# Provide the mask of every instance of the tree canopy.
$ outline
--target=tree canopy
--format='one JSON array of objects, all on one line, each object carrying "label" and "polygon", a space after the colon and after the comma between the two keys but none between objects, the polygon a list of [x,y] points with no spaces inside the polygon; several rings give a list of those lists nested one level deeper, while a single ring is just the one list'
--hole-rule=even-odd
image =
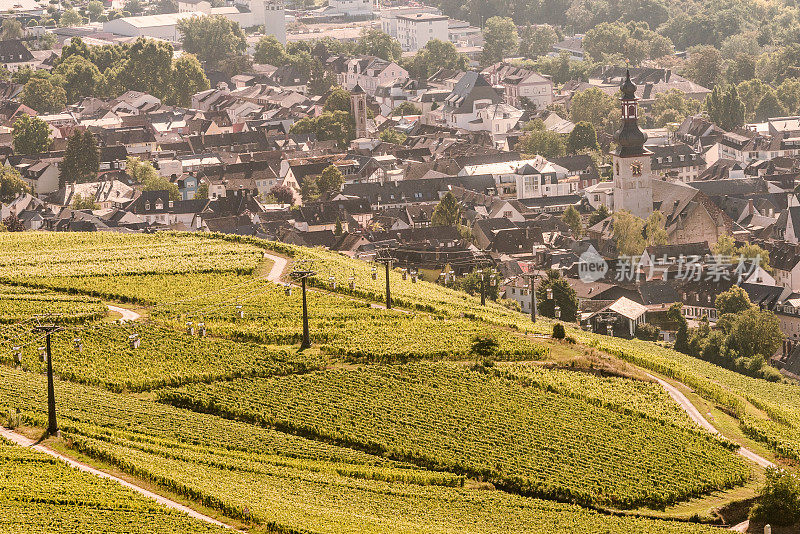
[{"label": "tree canopy", "polygon": [[34,117],[24,114],[14,122],[12,131],[13,139],[13,145],[15,153],[27,155],[44,153],[48,151],[52,142],[50,138],[50,129],[46,122],[38,117]]}]

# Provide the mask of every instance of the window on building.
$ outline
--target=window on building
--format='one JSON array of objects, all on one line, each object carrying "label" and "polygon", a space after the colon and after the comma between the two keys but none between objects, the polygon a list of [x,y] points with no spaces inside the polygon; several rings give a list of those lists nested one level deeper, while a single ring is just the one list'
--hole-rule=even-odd
[{"label": "window on building", "polygon": [[634,161],[631,165],[631,170],[632,174],[634,177],[638,177],[642,175],[642,163],[639,161]]}]

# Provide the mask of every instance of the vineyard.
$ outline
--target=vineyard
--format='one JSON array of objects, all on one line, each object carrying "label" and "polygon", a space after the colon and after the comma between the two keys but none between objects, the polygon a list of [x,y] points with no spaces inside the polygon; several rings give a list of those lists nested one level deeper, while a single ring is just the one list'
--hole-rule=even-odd
[{"label": "vineyard", "polygon": [[[446,469],[486,479],[515,492],[546,498],[627,508],[641,506],[662,507],[696,495],[741,484],[748,479],[750,470],[711,437],[596,406],[576,398],[521,386],[514,382],[448,366],[422,364],[399,367],[379,367],[358,371],[321,372],[271,379],[243,379],[162,391],[161,398],[179,406],[208,411],[327,440],[436,469]],[[614,476],[601,476],[608,465],[613,465]]]},{"label": "vineyard", "polygon": [[[99,458],[144,479],[267,530],[332,533],[362,532],[366,533],[419,532],[434,534],[456,532],[501,534],[511,531],[537,533],[561,532],[578,534],[590,531],[657,533],[713,533],[715,528],[694,524],[604,515],[578,506],[463,486],[464,478],[447,472],[422,470],[400,462],[277,431],[184,410],[83,385],[59,382],[55,391],[61,407],[62,430],[68,443],[83,453]],[[45,382],[40,376],[11,369],[0,386],[0,407],[16,405],[32,423],[47,416],[41,393]],[[0,497],[0,509],[9,504]]]},{"label": "vineyard", "polygon": [[78,471],[55,459],[38,452],[10,444],[0,439],[0,531],[9,534],[30,534],[34,532],[88,532],[100,534],[171,534],[177,532],[192,534],[228,532],[228,530],[191,519],[184,515],[161,506],[116,483]]},{"label": "vineyard", "polygon": [[[785,456],[800,461],[800,387],[752,379],[649,342],[619,340],[566,327],[577,347],[533,338],[529,333],[550,334],[553,322],[543,318],[533,325],[527,315],[435,284],[413,280],[398,269],[390,272],[394,310],[381,309],[385,287],[384,269],[334,253],[238,236],[166,233],[152,235],[0,233],[0,417],[15,413],[26,425],[46,426],[45,364],[41,357],[42,336],[27,323],[43,314],[59,320],[65,330],[53,334],[53,356],[58,414],[65,446],[252,526],[252,532],[335,533],[372,532],[713,532],[702,525],[603,514],[595,509],[660,509],[753,481],[754,469],[735,453],[735,444],[700,430],[657,383],[542,367],[552,353],[601,353],[680,381],[735,416],[746,434]],[[308,300],[312,350],[298,351],[302,329],[300,288],[266,281],[274,252],[296,260],[314,260]],[[492,336],[497,342],[496,364],[473,366],[472,342],[475,336]],[[126,325],[108,321],[106,304],[130,303],[143,319]],[[35,532],[40,512],[28,505],[24,518]],[[0,492],[0,511],[23,508]],[[177,532],[195,532],[173,523],[184,516],[163,520]],[[19,474],[35,486],[35,474]],[[99,521],[89,509],[85,521]]]}]

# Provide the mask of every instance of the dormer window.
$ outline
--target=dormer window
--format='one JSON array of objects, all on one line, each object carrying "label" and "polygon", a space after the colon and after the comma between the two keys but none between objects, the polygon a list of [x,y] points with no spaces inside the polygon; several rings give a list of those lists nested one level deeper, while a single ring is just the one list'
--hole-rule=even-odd
[{"label": "dormer window", "polygon": [[155,209],[158,210],[163,210],[164,204],[163,206],[163,201],[159,199],[159,200],[156,201],[155,205]]},{"label": "dormer window", "polygon": [[145,210],[148,211],[151,209],[151,206],[149,201],[148,201],[146,202],[145,203]]}]

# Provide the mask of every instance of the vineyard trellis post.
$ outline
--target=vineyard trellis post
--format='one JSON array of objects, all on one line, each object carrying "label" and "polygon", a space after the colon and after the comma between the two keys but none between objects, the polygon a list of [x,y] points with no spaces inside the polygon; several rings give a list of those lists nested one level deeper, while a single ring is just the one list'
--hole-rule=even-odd
[{"label": "vineyard trellis post", "polygon": [[481,270],[481,305],[484,306],[486,305],[486,301],[485,274],[485,270]]},{"label": "vineyard trellis post", "polygon": [[34,328],[34,331],[41,332],[45,332],[46,338],[47,377],[48,399],[48,423],[47,434],[53,436],[59,433],[56,415],[56,411],[54,389],[54,384],[52,364],[51,339],[51,334],[61,328],[54,325],[39,325]]}]

